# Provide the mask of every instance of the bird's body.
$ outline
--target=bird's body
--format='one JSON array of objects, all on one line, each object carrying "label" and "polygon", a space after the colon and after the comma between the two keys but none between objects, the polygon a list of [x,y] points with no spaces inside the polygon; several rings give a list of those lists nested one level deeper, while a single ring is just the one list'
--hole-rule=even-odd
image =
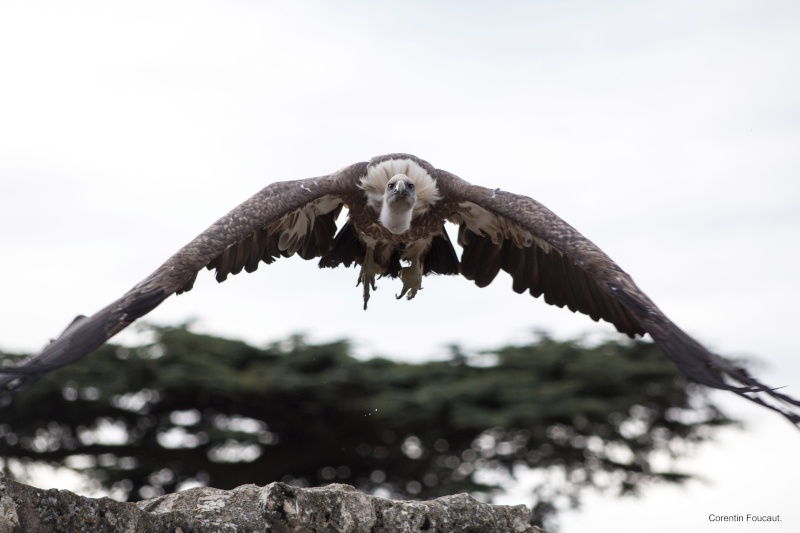
[{"label": "bird's body", "polygon": [[[511,275],[513,291],[543,297],[546,303],[586,314],[594,320],[605,320],[630,337],[649,333],[665,354],[688,376],[706,385],[731,391],[771,409],[800,426],[800,402],[758,382],[745,371],[711,353],[670,321],[621,269],[602,250],[545,207],[529,197],[473,185],[412,155],[393,154],[354,164],[324,177],[271,184],[212,225],[124,296],[90,318],[75,323],[39,355],[0,378],[0,385],[15,386],[32,377],[83,356],[173,294],[190,290],[200,269],[216,269],[216,280],[223,281],[228,275],[255,271],[259,265],[297,254],[304,259],[318,259],[320,267],[361,266],[358,283],[363,285],[364,309],[378,277],[402,278],[400,296],[415,297],[424,274],[463,275],[482,288],[492,282],[501,269]],[[458,243],[463,250],[459,258],[443,226],[447,222],[458,225]],[[336,221],[345,206],[348,210],[347,219],[340,229]]]},{"label": "bird's body", "polygon": [[[279,258],[297,254],[306,259],[320,258],[320,267],[361,265],[363,271],[358,283],[364,283],[364,307],[377,276],[407,279],[400,292],[414,297],[425,274],[463,275],[481,287],[487,286],[502,269],[512,275],[514,291],[545,297],[545,302],[587,314],[594,320],[605,319],[630,336],[646,332],[631,312],[598,283],[603,279],[607,285],[626,284],[635,287],[632,280],[598,248],[553,213],[530,198],[473,185],[408,154],[391,154],[349,167],[324,178],[274,184],[228,214],[231,219],[244,217],[249,221],[257,218],[248,203],[264,201],[261,197],[269,188],[279,188],[284,205],[296,197],[312,199],[261,226],[245,233],[204,266],[216,270],[217,281],[224,281],[229,274],[256,270],[260,262],[270,263]],[[388,185],[397,175],[414,184],[416,198],[405,226],[393,227],[391,210],[386,204]],[[444,228],[445,221],[459,225],[458,242],[463,249],[460,260]],[[343,206],[348,206],[347,222],[339,229],[335,223]],[[194,274],[177,292],[191,289]],[[314,186],[324,186],[325,194],[311,192]],[[222,218],[226,231],[237,225]],[[220,233],[208,230],[204,235]]]}]

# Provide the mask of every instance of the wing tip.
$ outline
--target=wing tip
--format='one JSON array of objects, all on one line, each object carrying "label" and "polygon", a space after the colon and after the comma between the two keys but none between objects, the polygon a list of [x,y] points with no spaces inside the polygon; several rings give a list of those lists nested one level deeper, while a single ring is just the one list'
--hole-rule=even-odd
[{"label": "wing tip", "polygon": [[650,322],[646,328],[663,353],[685,374],[691,379],[701,384],[717,389],[730,391],[748,400],[778,413],[788,420],[800,430],[800,401],[786,394],[777,391],[783,387],[770,387],[752,377],[745,368],[735,365],[708,350],[661,314],[659,320]]}]

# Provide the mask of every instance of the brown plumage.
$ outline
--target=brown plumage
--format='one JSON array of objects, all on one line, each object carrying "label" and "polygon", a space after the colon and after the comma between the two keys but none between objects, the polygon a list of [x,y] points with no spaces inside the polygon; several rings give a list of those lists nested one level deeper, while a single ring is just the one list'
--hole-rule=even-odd
[{"label": "brown plumage", "polygon": [[[780,413],[800,427],[800,402],[770,388],[710,352],[671,322],[606,254],[559,217],[529,197],[473,185],[412,155],[393,154],[354,164],[326,176],[271,184],[213,224],[124,296],[90,318],[80,317],[39,355],[17,367],[3,369],[0,384],[11,389],[34,377],[84,356],[172,294],[190,290],[199,271],[205,268],[216,271],[216,280],[223,281],[228,275],[255,271],[261,264],[297,254],[304,259],[319,259],[320,267],[361,265],[359,283],[363,283],[365,309],[376,277],[402,278],[402,293],[413,299],[424,275],[432,273],[451,275],[460,274],[482,288],[490,284],[502,269],[512,277],[512,290],[542,297],[545,302],[612,323],[617,330],[630,336],[649,334],[664,352],[687,376],[708,386],[731,391]],[[463,249],[460,260],[443,226],[447,221],[458,225],[458,243]],[[348,218],[337,233],[337,218],[344,207],[348,207]]]}]

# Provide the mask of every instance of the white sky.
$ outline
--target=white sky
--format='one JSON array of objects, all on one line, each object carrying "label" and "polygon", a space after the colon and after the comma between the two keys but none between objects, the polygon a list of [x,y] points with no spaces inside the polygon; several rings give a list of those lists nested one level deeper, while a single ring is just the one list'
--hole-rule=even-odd
[{"label": "white sky", "polygon": [[[793,1],[630,1],[428,2],[307,1],[297,2],[1,2],[0,12],[0,349],[36,351],[78,314],[91,314],[118,297],[216,219],[270,182],[321,175],[382,153],[411,152],[472,182],[526,194],[543,202],[607,251],[678,324],[723,355],[759,357],[756,375],[800,397],[800,361],[795,358],[800,230],[800,4]],[[429,278],[414,302],[394,301],[400,284],[383,279],[364,313],[355,270],[322,271],[295,257],[217,285],[206,272],[191,293],[167,301],[147,318],[160,324],[197,320],[196,330],[243,338],[258,345],[304,331],[315,341],[351,337],[362,355],[380,354],[420,361],[443,356],[452,341],[474,350],[527,340],[539,328],[562,338],[613,334],[612,328],[514,293],[503,274],[486,290],[456,278]],[[781,513],[785,521],[768,527],[770,532],[797,531],[800,521],[789,484],[799,470],[797,433],[784,420],[724,393],[717,396],[731,414],[748,420],[748,432],[726,431],[685,466],[708,480],[682,489],[653,489],[641,500],[592,499],[582,512],[564,516],[564,533],[612,523],[616,531],[722,530],[707,514]],[[754,524],[738,524],[741,531],[762,531]]]}]

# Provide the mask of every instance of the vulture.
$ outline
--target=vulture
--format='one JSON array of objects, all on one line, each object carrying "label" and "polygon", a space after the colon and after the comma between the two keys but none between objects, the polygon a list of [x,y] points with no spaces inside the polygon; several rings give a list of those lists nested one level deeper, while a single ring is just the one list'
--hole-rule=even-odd
[{"label": "vulture", "polygon": [[[492,282],[501,269],[511,275],[513,291],[543,298],[546,303],[612,323],[618,331],[631,337],[649,334],[662,351],[688,377],[706,386],[730,391],[779,413],[800,428],[800,402],[756,380],[745,370],[710,352],[666,317],[629,276],[597,246],[540,203],[526,196],[474,185],[413,155],[389,154],[351,165],[323,177],[272,183],[206,229],[122,297],[91,317],[79,317],[39,354],[15,366],[0,368],[0,385],[7,394],[36,377],[81,358],[169,297],[190,290],[201,269],[215,270],[218,282],[243,271],[251,272],[282,257],[297,255],[307,260],[319,258],[320,268],[358,265],[364,310],[379,278],[399,278],[402,285],[397,298],[417,296],[423,277],[430,274],[461,275],[483,288]],[[459,227],[457,241],[463,252],[458,256],[444,226],[448,221]],[[348,215],[339,229],[336,221],[345,206]]]}]

